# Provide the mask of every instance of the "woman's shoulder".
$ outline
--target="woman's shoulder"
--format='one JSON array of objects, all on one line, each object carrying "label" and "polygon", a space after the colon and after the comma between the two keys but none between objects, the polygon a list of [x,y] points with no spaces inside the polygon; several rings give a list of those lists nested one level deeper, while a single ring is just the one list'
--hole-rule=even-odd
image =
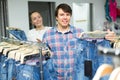
[{"label": "woman's shoulder", "polygon": [[29,33],[37,31],[34,29],[30,29],[28,32]]}]

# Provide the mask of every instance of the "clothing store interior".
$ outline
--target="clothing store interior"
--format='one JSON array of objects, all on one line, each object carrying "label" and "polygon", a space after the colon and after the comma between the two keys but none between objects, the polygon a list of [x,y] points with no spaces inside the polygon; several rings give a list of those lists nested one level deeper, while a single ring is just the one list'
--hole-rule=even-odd
[{"label": "clothing store interior", "polygon": [[120,80],[120,0],[0,0],[0,80]]}]

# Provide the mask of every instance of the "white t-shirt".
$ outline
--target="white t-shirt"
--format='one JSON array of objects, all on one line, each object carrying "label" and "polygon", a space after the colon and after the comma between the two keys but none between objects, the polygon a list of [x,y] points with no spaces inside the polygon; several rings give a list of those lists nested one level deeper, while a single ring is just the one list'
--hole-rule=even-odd
[{"label": "white t-shirt", "polygon": [[52,27],[45,27],[44,29],[40,30],[33,29],[29,30],[28,34],[27,35],[27,40],[30,41],[37,42],[37,38],[38,39],[42,41],[43,36],[46,31]]}]

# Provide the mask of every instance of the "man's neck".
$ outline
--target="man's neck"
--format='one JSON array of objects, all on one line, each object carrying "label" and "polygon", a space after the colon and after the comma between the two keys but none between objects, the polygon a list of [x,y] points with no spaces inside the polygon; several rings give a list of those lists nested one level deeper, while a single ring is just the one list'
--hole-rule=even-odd
[{"label": "man's neck", "polygon": [[64,33],[68,32],[70,30],[69,26],[57,26],[58,31]]}]

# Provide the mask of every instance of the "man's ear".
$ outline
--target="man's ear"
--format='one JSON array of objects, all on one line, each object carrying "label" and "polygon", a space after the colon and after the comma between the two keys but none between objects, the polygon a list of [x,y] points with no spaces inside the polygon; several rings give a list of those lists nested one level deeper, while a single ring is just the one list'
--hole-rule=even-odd
[{"label": "man's ear", "polygon": [[56,16],[56,21],[58,21],[58,18]]}]

